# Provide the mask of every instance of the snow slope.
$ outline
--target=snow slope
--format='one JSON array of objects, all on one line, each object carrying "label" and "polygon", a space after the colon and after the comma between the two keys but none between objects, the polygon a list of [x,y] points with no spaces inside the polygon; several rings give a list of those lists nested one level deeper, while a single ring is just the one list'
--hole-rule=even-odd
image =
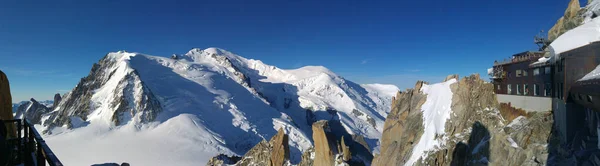
[{"label": "snow slope", "polygon": [[[550,49],[551,55],[558,56],[562,53],[567,51],[587,45],[593,42],[600,41],[600,18],[595,18],[584,24],[580,26],[570,30],[566,32],[560,36],[550,44]],[[556,56],[555,59],[559,59]]]},{"label": "snow slope", "polygon": [[[65,155],[71,157],[64,161],[67,165],[85,165],[110,162],[128,162],[134,165],[202,165],[218,153],[242,155],[261,140],[271,138],[280,127],[290,136],[290,149],[292,164],[300,161],[300,153],[312,146],[310,122],[322,119],[333,119],[340,120],[348,133],[364,135],[373,151],[377,149],[376,142],[381,135],[384,118],[389,111],[392,98],[399,88],[389,85],[360,85],[344,79],[324,67],[310,66],[292,70],[285,70],[265,64],[258,60],[247,59],[218,48],[193,49],[175,59],[121,51],[109,53],[75,89],[68,93],[55,110],[41,119],[45,123],[39,128],[51,132],[44,136],[58,156]],[[81,154],[82,148],[91,149],[90,154]],[[330,111],[335,109],[335,114],[331,116]]]},{"label": "snow slope", "polygon": [[445,128],[446,120],[450,119],[450,116],[452,112],[451,107],[453,94],[450,88],[450,85],[457,82],[457,79],[452,79],[445,82],[431,85],[424,85],[421,89],[422,92],[427,95],[426,102],[422,105],[421,110],[423,113],[423,120],[424,132],[417,144],[415,145],[411,156],[405,165],[412,165],[420,158],[425,156],[427,151],[433,150],[445,142],[442,137],[445,133]]}]

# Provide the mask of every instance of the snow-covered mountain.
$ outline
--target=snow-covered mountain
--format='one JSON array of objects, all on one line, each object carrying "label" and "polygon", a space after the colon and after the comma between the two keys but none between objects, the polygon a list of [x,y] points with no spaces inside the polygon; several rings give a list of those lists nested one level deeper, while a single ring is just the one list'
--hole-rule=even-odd
[{"label": "snow-covered mountain", "polygon": [[27,119],[31,122],[35,124],[40,123],[40,120],[43,114],[47,113],[49,110],[48,106],[52,107],[52,101],[50,100],[39,102],[32,98],[28,101],[24,101],[19,104],[15,112],[15,118],[20,119]]},{"label": "snow-covered mountain", "polygon": [[[44,100],[42,101],[36,101],[39,103],[49,108],[53,106],[54,101],[52,100]],[[17,108],[20,106],[28,103],[31,102],[31,98],[30,100],[24,101],[22,101],[18,103],[13,103],[12,106],[13,104],[13,109],[16,113]]]},{"label": "snow-covered mountain", "polygon": [[[247,59],[219,48],[203,49],[192,49],[188,53],[167,58],[123,51],[110,53],[93,66],[89,75],[83,78],[72,91],[64,95],[61,102],[56,104],[54,109],[42,118],[43,126],[37,126],[47,132],[46,139],[58,156],[65,155],[64,162],[70,165],[84,165],[109,162],[128,162],[135,165],[202,165],[211,157],[220,153],[242,155],[262,139],[270,139],[281,127],[288,136],[292,163],[298,163],[302,152],[312,146],[311,134],[311,124],[318,120],[339,120],[347,133],[364,136],[372,151],[378,151],[377,141],[381,136],[384,121],[390,109],[392,98],[398,90],[394,85],[360,85],[345,79],[322,66],[311,66],[290,70],[286,70],[265,64],[259,60]],[[82,153],[81,149],[91,149],[92,155]]]}]

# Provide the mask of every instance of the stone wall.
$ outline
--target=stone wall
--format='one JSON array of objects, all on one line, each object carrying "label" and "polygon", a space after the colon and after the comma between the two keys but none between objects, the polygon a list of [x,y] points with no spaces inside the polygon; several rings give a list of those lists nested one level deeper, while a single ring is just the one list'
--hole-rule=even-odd
[{"label": "stone wall", "polygon": [[510,103],[510,105],[516,108],[522,109],[529,112],[543,112],[552,110],[552,98],[548,97],[540,97],[524,96],[512,95],[496,94],[499,103]]}]

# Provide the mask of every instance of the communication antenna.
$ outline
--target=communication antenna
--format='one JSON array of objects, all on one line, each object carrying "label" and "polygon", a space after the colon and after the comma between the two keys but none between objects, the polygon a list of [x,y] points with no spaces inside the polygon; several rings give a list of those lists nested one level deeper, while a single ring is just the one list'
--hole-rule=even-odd
[{"label": "communication antenna", "polygon": [[542,30],[535,36],[534,37],[534,43],[538,46],[539,50],[539,51],[543,51],[544,49],[548,47],[551,42],[548,40],[545,34],[544,30]]}]

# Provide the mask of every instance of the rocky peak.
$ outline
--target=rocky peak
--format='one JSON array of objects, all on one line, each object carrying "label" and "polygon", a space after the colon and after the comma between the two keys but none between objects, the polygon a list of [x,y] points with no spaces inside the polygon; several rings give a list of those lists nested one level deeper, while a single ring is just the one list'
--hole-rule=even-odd
[{"label": "rocky peak", "polygon": [[30,101],[25,104],[20,105],[17,109],[17,110],[15,114],[16,118],[21,119],[28,119],[31,123],[38,124],[39,124],[41,119],[42,115],[49,112],[49,109],[44,105],[40,103],[36,100],[33,98],[31,98]]},{"label": "rocky peak", "polygon": [[337,149],[335,143],[331,141],[331,135],[327,134],[331,131],[330,130],[328,122],[324,120],[315,122],[312,126],[313,134],[313,138],[315,150],[314,165],[333,165],[335,160],[334,154],[337,154]]},{"label": "rocky peak", "polygon": [[[518,119],[530,119],[519,121],[524,125],[510,125],[501,115],[498,102],[493,91],[493,85],[484,81],[477,75],[472,75],[461,79],[457,82],[449,85],[452,92],[451,111],[452,115],[446,122],[443,134],[437,136],[438,147],[424,152],[413,165],[541,165],[545,164],[548,154],[546,147],[552,124],[552,116],[547,112],[532,113]],[[381,147],[380,152],[373,161],[372,165],[376,166],[383,165],[405,165],[412,154],[424,133],[422,105],[429,100],[440,100],[436,98],[428,98],[428,94],[402,92],[397,95],[391,111],[386,120],[383,135],[380,141]],[[511,158],[508,162],[505,158]]]},{"label": "rocky peak", "polygon": [[283,128],[280,128],[277,134],[271,138],[269,142],[263,140],[256,145],[251,149],[242,157],[231,156],[227,156],[223,154],[218,155],[210,159],[207,165],[213,166],[222,165],[252,166],[256,165],[275,166],[281,166],[285,165],[289,162],[289,158],[290,154],[288,140],[289,142],[289,136],[284,132]]},{"label": "rocky peak", "polygon": [[564,14],[557,22],[548,32],[548,39],[551,41],[555,40],[556,38],[569,30],[574,28],[582,24],[583,20],[582,14],[586,11],[582,9],[580,5],[579,0],[571,0]]},{"label": "rocky peak", "polygon": [[567,8],[564,14],[565,17],[570,18],[575,17],[578,13],[581,8],[581,6],[579,2],[579,0],[571,0],[569,3]]},{"label": "rocky peak", "polygon": [[[136,70],[131,68],[129,63],[121,63],[137,56],[144,56],[137,54],[122,52],[108,54],[97,63],[94,64],[88,76],[82,78],[75,88],[60,99],[62,102],[55,102],[54,107],[59,108],[50,113],[48,119],[44,122],[44,126],[50,127],[59,126],[65,126],[72,127],[71,121],[71,117],[76,117],[86,121],[90,113],[103,105],[108,107],[103,107],[102,111],[108,111],[111,116],[106,120],[111,122],[115,125],[121,125],[132,119],[131,117],[140,118],[135,121],[146,122],[152,121],[162,109],[159,102],[150,90],[141,79]],[[98,98],[102,98],[102,100],[93,100]],[[110,81],[112,85],[107,85]],[[136,116],[139,112],[140,116]]]},{"label": "rocky peak", "polygon": [[57,104],[58,106],[60,102],[61,102],[62,98],[60,94],[58,93],[57,92],[54,96],[54,100],[53,101],[54,103],[52,108],[56,108]]},{"label": "rocky peak", "polygon": [[275,166],[284,165],[285,162],[290,159],[289,145],[288,143],[289,139],[288,135],[284,133],[283,129],[281,128],[280,128],[275,136],[270,139],[269,143],[272,147],[271,156],[271,164]]},{"label": "rocky peak", "polygon": [[[10,91],[10,86],[9,81],[5,73],[3,73],[0,69],[0,120],[7,120],[14,119],[12,109],[12,99]],[[15,137],[16,135],[15,128],[12,124],[8,124],[10,125],[7,125],[8,131],[7,131],[9,136],[11,137]]]}]

